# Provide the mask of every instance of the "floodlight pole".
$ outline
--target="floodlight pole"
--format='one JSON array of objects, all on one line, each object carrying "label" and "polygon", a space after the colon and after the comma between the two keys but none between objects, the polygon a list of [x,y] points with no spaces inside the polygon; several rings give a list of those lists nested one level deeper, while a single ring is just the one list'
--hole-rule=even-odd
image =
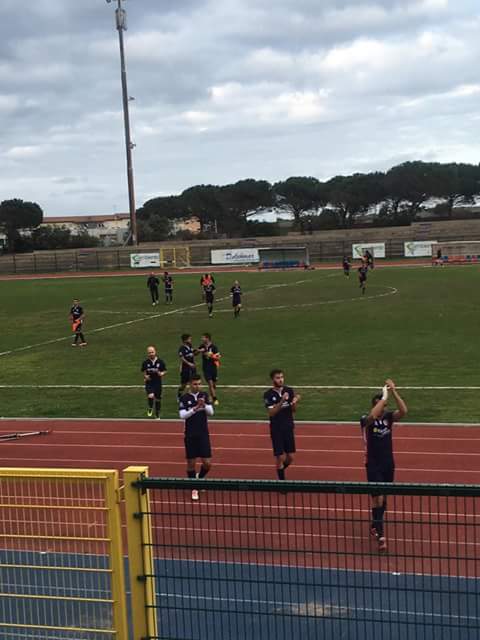
[{"label": "floodlight pole", "polygon": [[[131,244],[138,245],[134,178],[132,151],[135,145],[132,143],[129,110],[129,98],[127,84],[127,73],[126,68],[124,39],[123,32],[127,30],[126,13],[121,4],[126,0],[114,0],[119,5],[115,11],[116,17],[116,26],[119,36],[119,41],[121,72],[122,96],[125,134],[127,177],[129,205],[130,226]],[[105,0],[109,3],[113,1],[111,0]]]}]

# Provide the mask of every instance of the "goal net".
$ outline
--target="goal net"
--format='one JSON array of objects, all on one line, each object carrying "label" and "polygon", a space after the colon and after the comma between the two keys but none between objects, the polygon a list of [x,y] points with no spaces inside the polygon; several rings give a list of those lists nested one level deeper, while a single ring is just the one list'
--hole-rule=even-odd
[{"label": "goal net", "polygon": [[450,241],[448,242],[439,242],[432,245],[432,258],[434,262],[445,264],[474,263],[480,263],[480,241]]},{"label": "goal net", "polygon": [[269,248],[259,248],[259,269],[279,268],[281,269],[296,268],[305,268],[309,267],[310,263],[308,248],[304,247],[273,247]]},{"label": "goal net", "polygon": [[160,249],[160,267],[165,268],[170,267],[181,268],[190,267],[190,247],[165,247]]}]

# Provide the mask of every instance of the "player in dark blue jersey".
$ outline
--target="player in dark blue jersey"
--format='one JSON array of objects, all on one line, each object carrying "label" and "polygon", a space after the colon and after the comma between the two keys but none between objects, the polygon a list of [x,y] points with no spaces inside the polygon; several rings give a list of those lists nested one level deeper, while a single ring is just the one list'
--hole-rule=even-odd
[{"label": "player in dark blue jersey", "polygon": [[296,448],[294,434],[294,417],[300,397],[289,387],[284,384],[284,372],[279,369],[273,369],[270,374],[273,386],[264,393],[264,403],[269,415],[270,425],[270,433],[272,442],[273,452],[276,459],[276,472],[279,480],[285,480],[285,469],[293,463]]},{"label": "player in dark blue jersey", "polygon": [[349,277],[350,275],[350,271],[351,265],[350,260],[348,256],[344,256],[343,259],[342,263],[344,274],[345,276]]},{"label": "player in dark blue jersey", "polygon": [[214,293],[216,288],[214,283],[212,282],[204,286],[205,300],[210,318],[213,316]]},{"label": "player in dark blue jersey", "polygon": [[159,281],[154,272],[151,272],[147,280],[147,288],[149,289],[152,301],[152,306],[159,304],[159,293],[158,289],[159,285]]},{"label": "player in dark blue jersey", "polygon": [[178,354],[180,361],[180,384],[177,395],[178,399],[183,395],[187,386],[196,374],[195,355],[195,351],[192,345],[192,336],[189,334],[182,334],[181,338],[182,342],[181,346],[179,347]]},{"label": "player in dark blue jersey", "polygon": [[164,272],[162,280],[164,284],[165,296],[165,304],[173,304],[173,278],[168,272]]},{"label": "player in dark blue jersey", "polygon": [[366,289],[367,275],[368,271],[368,267],[366,264],[362,263],[362,264],[358,269],[359,281],[359,285],[362,291],[362,295],[365,294]]},{"label": "player in dark blue jersey", "polygon": [[[208,417],[215,413],[208,394],[201,390],[202,384],[200,376],[194,375],[191,380],[189,393],[183,395],[180,400],[179,407],[179,416],[185,423],[184,441],[187,464],[187,474],[189,478],[204,478],[210,470],[212,453],[208,427]],[[198,490],[194,489],[192,493],[192,500],[199,500]],[[200,472],[195,471],[198,458],[201,462]]]},{"label": "player in dark blue jersey", "polygon": [[[407,413],[407,406],[396,390],[395,383],[388,378],[381,394],[375,395],[372,399],[372,407],[369,414],[362,416],[361,421],[362,434],[365,447],[365,460],[368,482],[393,482],[395,469],[392,434],[394,423],[404,417]],[[386,509],[386,497],[382,495],[372,494],[372,513],[371,534],[376,537],[380,551],[385,551],[387,547],[384,531],[384,516]],[[387,409],[389,394],[393,395],[398,409],[392,411]]]},{"label": "player in dark blue jersey", "polygon": [[83,332],[83,324],[85,316],[84,309],[80,304],[78,299],[74,299],[73,304],[70,310],[70,320],[72,324],[73,339],[72,346],[76,347],[79,342],[81,347],[88,346]]},{"label": "player in dark blue jersey", "polygon": [[218,371],[220,364],[221,355],[217,346],[212,341],[210,333],[205,333],[202,337],[202,342],[196,351],[196,353],[202,353],[202,366],[204,377],[208,384],[210,392],[214,405],[218,405],[219,403],[216,393],[216,387],[218,376]]},{"label": "player in dark blue jersey", "polygon": [[242,305],[242,290],[240,284],[238,280],[235,280],[231,289],[232,302],[232,306],[234,310],[234,317],[237,318],[240,313]]},{"label": "player in dark blue jersey", "polygon": [[162,394],[162,379],[166,373],[166,366],[164,361],[157,356],[156,348],[152,345],[147,347],[147,358],[142,364],[141,368],[144,378],[148,407],[147,416],[152,418],[154,410],[156,418],[160,417],[161,402]]}]

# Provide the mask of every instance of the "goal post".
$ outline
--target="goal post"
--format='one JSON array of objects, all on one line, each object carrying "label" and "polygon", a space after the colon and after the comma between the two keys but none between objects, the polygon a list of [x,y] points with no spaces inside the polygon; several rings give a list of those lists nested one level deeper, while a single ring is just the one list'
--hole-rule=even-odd
[{"label": "goal post", "polygon": [[281,269],[308,268],[310,264],[309,252],[307,247],[290,247],[279,247],[259,248],[259,269]]},{"label": "goal post", "polygon": [[185,268],[190,266],[190,248],[185,246],[175,247],[162,247],[160,250],[160,266],[163,268]]},{"label": "goal post", "polygon": [[432,244],[432,261],[437,264],[475,264],[480,263],[480,241],[449,241],[445,242],[439,242]]}]

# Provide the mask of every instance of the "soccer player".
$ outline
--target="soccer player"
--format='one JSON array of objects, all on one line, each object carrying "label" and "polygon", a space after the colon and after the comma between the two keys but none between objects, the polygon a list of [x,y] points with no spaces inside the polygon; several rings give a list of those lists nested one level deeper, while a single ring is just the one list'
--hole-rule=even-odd
[{"label": "soccer player", "polygon": [[295,450],[294,425],[294,417],[300,397],[289,387],[284,384],[284,372],[280,369],[273,369],[270,374],[273,387],[264,393],[264,402],[267,409],[270,421],[270,432],[274,455],[276,459],[276,471],[279,480],[285,480],[285,470],[293,463]]},{"label": "soccer player", "polygon": [[202,294],[202,301],[205,301],[206,297],[206,293],[205,288],[211,284],[215,285],[215,280],[211,273],[206,273],[201,276],[200,281],[201,290]]},{"label": "soccer player", "polygon": [[75,348],[80,340],[80,346],[83,347],[87,345],[83,332],[83,323],[85,316],[83,308],[80,304],[78,299],[74,299],[73,304],[70,310],[70,318],[72,325],[72,330],[74,337],[72,344]]},{"label": "soccer player", "polygon": [[367,275],[368,271],[368,267],[366,264],[362,263],[362,265],[358,268],[359,280],[359,285],[362,291],[362,295],[365,294],[366,289]]},{"label": "soccer player", "polygon": [[209,317],[212,317],[213,315],[214,293],[216,288],[214,283],[212,282],[204,287],[205,296],[205,300],[207,307]]},{"label": "soccer player", "polygon": [[348,277],[350,276],[350,267],[351,269],[350,259],[346,256],[344,256],[343,259],[342,265],[343,267],[344,275]]},{"label": "soccer player", "polygon": [[189,334],[182,334],[181,338],[182,343],[178,351],[178,353],[180,360],[180,384],[177,395],[179,400],[184,393],[187,386],[196,374],[195,353],[192,344],[192,336]]},{"label": "soccer player", "polygon": [[[194,375],[191,380],[190,392],[181,397],[179,407],[179,416],[185,423],[184,441],[187,464],[187,474],[189,478],[204,478],[210,470],[212,453],[208,427],[208,417],[214,415],[214,410],[208,395],[201,390],[202,385],[200,376]],[[194,489],[192,493],[192,500],[199,500],[198,490]],[[201,459],[201,466],[198,474],[196,470],[197,459]]]},{"label": "soccer player", "polygon": [[372,253],[367,249],[365,252],[365,258],[367,266],[368,267],[373,270],[374,268],[374,259]]},{"label": "soccer player", "polygon": [[165,304],[173,304],[173,278],[168,272],[164,272],[164,276],[163,276],[162,280],[164,284],[165,294]]},{"label": "soccer player", "polygon": [[159,285],[159,279],[155,276],[154,272],[151,272],[149,277],[147,280],[147,288],[149,289],[152,301],[152,306],[158,305],[159,301],[159,293],[158,289]]},{"label": "soccer player", "polygon": [[205,333],[202,337],[202,344],[198,347],[197,352],[202,354],[202,366],[204,377],[208,384],[211,397],[215,406],[219,404],[216,394],[216,385],[218,377],[218,369],[220,365],[220,361],[221,355],[217,346],[212,341],[210,333]]},{"label": "soccer player", "polygon": [[238,280],[235,280],[231,289],[232,302],[232,306],[234,310],[234,317],[237,318],[240,313],[242,305],[241,299],[242,295],[242,290]]},{"label": "soccer player", "polygon": [[156,348],[152,345],[147,347],[147,358],[142,364],[141,368],[144,378],[148,407],[147,416],[152,418],[154,409],[157,420],[160,416],[162,392],[162,379],[166,373],[166,366],[164,361],[157,356]]},{"label": "soccer player", "polygon": [[[394,423],[403,418],[407,413],[407,406],[396,390],[395,384],[392,379],[387,379],[381,394],[375,395],[372,399],[372,407],[369,414],[362,417],[360,422],[365,449],[365,462],[368,482],[385,482],[390,483],[394,481],[395,462],[394,462],[392,432]],[[387,545],[384,530],[384,516],[387,504],[386,497],[375,492],[372,496],[372,511],[371,534],[377,539],[379,551],[386,551]],[[396,411],[386,410],[390,392],[393,396],[397,406]]]}]

